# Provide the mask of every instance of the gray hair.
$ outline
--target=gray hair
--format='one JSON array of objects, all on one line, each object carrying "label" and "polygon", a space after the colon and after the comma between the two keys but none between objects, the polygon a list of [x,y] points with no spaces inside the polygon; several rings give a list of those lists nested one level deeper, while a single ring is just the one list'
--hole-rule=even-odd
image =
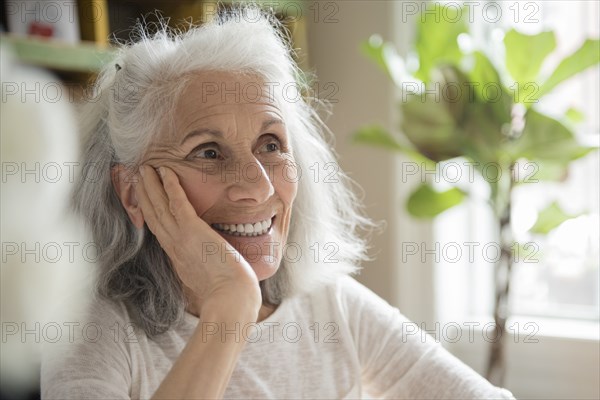
[{"label": "gray hair", "polygon": [[[275,275],[260,283],[264,301],[277,305],[285,298],[312,289],[341,275],[356,272],[360,261],[366,258],[366,241],[358,235],[361,228],[370,226],[370,221],[362,216],[350,181],[337,167],[334,154],[325,137],[329,132],[319,117],[311,97],[308,79],[296,64],[280,23],[275,17],[254,7],[246,6],[219,14],[218,18],[182,33],[174,32],[163,26],[154,34],[147,34],[143,26],[137,26],[138,36],[132,43],[121,45],[115,60],[104,67],[96,81],[96,97],[82,106],[80,112],[84,137],[83,165],[87,166],[77,181],[73,198],[75,209],[83,215],[91,228],[94,240],[99,249],[99,275],[97,288],[100,295],[125,302],[133,311],[139,323],[149,337],[164,332],[182,317],[186,305],[181,284],[156,238],[147,227],[137,230],[128,217],[112,185],[110,168],[116,164],[139,165],[141,157],[166,117],[171,117],[175,101],[194,73],[205,71],[228,71],[258,75],[266,82],[293,83],[302,95],[297,101],[280,101],[298,169],[302,174],[292,212],[288,241],[290,252],[284,251],[280,267]],[[315,179],[310,168],[336,172],[333,177]]]}]

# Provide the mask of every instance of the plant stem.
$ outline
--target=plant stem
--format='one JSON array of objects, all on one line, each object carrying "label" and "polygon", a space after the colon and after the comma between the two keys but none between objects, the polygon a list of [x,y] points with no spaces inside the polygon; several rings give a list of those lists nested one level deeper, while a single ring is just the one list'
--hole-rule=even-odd
[{"label": "plant stem", "polygon": [[501,252],[499,261],[495,264],[494,275],[495,290],[494,311],[495,336],[492,342],[488,360],[486,378],[495,385],[502,386],[504,381],[506,368],[504,349],[506,327],[506,323],[508,316],[508,303],[510,288],[510,283],[513,264],[513,254],[512,250],[513,242],[513,238],[511,224],[511,203],[512,191],[515,183],[513,170],[515,165],[511,164],[509,168],[509,181],[506,187],[499,190],[498,200],[496,204],[499,206],[497,215],[499,222],[498,226],[499,230],[500,248]]}]

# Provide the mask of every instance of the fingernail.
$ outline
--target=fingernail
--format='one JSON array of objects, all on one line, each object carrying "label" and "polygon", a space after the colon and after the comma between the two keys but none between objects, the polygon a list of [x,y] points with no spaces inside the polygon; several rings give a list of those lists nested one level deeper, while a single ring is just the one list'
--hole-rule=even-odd
[{"label": "fingernail", "polygon": [[144,177],[145,174],[144,167],[143,165],[139,167],[139,171],[141,176]]},{"label": "fingernail", "polygon": [[158,168],[158,172],[161,177],[164,176],[164,172],[165,172],[163,167],[162,166]]}]

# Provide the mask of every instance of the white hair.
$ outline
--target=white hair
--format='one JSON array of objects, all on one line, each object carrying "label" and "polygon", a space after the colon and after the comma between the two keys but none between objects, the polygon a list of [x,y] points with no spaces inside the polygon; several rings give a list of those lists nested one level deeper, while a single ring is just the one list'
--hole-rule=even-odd
[{"label": "white hair", "polygon": [[122,45],[115,59],[102,70],[97,80],[98,98],[86,104],[81,112],[85,137],[83,162],[94,167],[94,180],[84,173],[78,181],[74,197],[75,207],[87,218],[100,251],[100,267],[99,292],[105,296],[126,301],[133,306],[146,333],[151,335],[163,332],[182,316],[185,304],[180,283],[170,265],[168,258],[149,229],[136,230],[121,205],[111,183],[110,167],[117,163],[136,166],[166,118],[172,118],[175,101],[189,80],[201,71],[224,71],[255,74],[265,82],[277,82],[282,87],[291,82],[304,95],[290,102],[281,91],[275,90],[288,131],[295,160],[302,175],[298,180],[298,193],[292,211],[288,243],[294,246],[284,253],[280,267],[274,276],[260,283],[265,302],[279,304],[282,299],[313,288],[340,275],[354,273],[360,261],[365,259],[366,243],[359,235],[360,228],[369,226],[370,221],[361,215],[357,200],[350,187],[350,180],[339,170],[330,179],[313,179],[314,169],[337,168],[334,155],[324,135],[328,132],[309,100],[310,88],[305,75],[295,63],[282,26],[275,17],[254,7],[247,6],[221,13],[215,20],[176,34],[162,26],[155,34],[147,34],[141,26],[137,27],[138,36],[133,43]]}]

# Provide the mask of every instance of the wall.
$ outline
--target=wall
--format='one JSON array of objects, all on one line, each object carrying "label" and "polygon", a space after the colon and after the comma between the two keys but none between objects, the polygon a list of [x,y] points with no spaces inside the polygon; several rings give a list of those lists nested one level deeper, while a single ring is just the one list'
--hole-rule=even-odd
[{"label": "wall", "polygon": [[[409,24],[397,24],[393,17],[399,13],[400,1],[324,1],[308,3],[306,10],[309,54],[309,64],[318,76],[321,89],[328,83],[334,83],[340,90],[332,97],[333,113],[326,123],[335,135],[340,165],[364,190],[364,202],[368,216],[377,221],[385,221],[383,230],[372,235],[372,261],[364,264],[364,269],[358,279],[412,319],[418,321],[433,321],[432,266],[427,264],[403,265],[400,243],[410,241],[422,242],[431,237],[430,225],[412,220],[402,211],[405,198],[414,182],[402,183],[399,171],[403,160],[397,155],[386,150],[351,143],[351,134],[363,125],[377,123],[389,129],[396,125],[397,119],[394,106],[396,93],[390,79],[360,52],[360,44],[374,34],[380,34],[385,41],[400,38],[397,42],[400,53],[407,50],[412,29]],[[325,96],[331,91],[322,91]]]}]

